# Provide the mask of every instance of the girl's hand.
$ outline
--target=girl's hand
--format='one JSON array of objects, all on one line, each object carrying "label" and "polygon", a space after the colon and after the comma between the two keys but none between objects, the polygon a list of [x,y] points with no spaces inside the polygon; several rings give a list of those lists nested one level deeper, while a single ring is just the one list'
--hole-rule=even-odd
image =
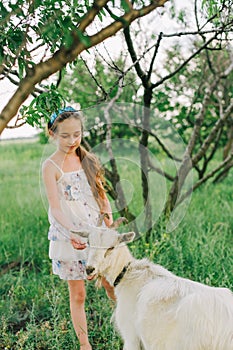
[{"label": "girl's hand", "polygon": [[73,238],[72,236],[71,241],[72,246],[73,244],[74,249],[81,250],[86,249],[87,245],[87,244],[85,241],[84,243],[79,240],[78,238]]}]

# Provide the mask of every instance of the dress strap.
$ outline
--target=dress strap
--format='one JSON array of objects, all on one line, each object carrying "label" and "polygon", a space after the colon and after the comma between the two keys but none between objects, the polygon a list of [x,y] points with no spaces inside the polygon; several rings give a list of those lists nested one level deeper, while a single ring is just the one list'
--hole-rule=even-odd
[{"label": "dress strap", "polygon": [[55,163],[57,162],[55,162],[50,158],[47,159],[60,171],[63,176],[64,173],[60,167]]}]

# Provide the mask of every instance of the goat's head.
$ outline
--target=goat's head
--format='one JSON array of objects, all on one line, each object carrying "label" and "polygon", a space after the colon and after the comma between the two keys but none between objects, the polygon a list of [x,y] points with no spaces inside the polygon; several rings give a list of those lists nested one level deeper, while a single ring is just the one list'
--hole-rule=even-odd
[{"label": "goat's head", "polygon": [[136,233],[132,232],[125,233],[119,234],[115,229],[123,219],[121,218],[108,228],[104,227],[96,227],[90,228],[85,231],[75,232],[82,237],[88,238],[89,246],[89,251],[86,271],[89,276],[100,275],[104,274],[105,271],[109,265],[112,260],[113,255],[117,253],[116,250],[134,239]]}]

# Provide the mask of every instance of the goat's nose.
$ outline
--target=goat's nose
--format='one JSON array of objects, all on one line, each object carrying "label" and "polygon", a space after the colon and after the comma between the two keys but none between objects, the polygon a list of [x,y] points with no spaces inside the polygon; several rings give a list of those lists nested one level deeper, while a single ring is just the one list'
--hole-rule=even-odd
[{"label": "goat's nose", "polygon": [[86,269],[87,276],[88,275],[90,275],[95,269],[95,268],[91,266],[87,266]]}]

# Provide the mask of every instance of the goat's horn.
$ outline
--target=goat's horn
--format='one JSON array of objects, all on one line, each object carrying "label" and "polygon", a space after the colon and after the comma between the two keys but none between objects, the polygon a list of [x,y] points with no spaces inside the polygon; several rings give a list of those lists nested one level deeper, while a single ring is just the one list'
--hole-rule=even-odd
[{"label": "goat's horn", "polygon": [[101,213],[97,223],[97,227],[100,227],[102,224],[105,217],[109,218],[109,215],[106,213],[102,213],[102,215]]},{"label": "goat's horn", "polygon": [[128,220],[124,217],[120,217],[114,221],[111,225],[110,228],[114,228],[114,229],[119,227],[122,223],[128,223]]}]

